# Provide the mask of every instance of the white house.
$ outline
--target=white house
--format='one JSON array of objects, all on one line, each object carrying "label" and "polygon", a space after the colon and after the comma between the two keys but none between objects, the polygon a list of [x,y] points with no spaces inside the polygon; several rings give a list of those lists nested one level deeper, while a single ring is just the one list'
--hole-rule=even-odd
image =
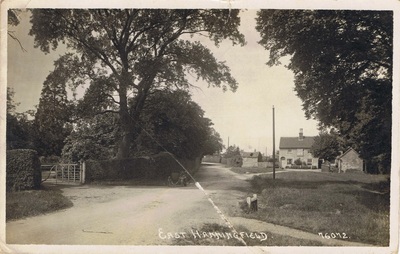
[{"label": "white house", "polygon": [[296,160],[300,159],[301,162],[309,167],[318,168],[318,158],[312,157],[314,156],[310,153],[310,149],[314,142],[314,137],[307,137],[303,135],[303,129],[300,129],[299,136],[297,137],[281,137],[279,145],[279,157],[280,167],[283,168],[290,167],[295,164]]},{"label": "white house", "polygon": [[348,150],[337,158],[337,165],[338,163],[339,172],[344,172],[348,171],[357,172],[363,172],[363,161],[360,157],[358,153],[352,148],[349,148]]},{"label": "white house", "polygon": [[258,163],[262,161],[262,156],[260,152],[242,152],[241,154],[243,161],[242,167],[258,167]]}]

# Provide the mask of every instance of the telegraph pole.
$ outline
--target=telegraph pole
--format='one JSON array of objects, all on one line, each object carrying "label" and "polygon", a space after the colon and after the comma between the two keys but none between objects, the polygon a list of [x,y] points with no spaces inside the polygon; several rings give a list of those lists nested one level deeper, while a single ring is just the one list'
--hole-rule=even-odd
[{"label": "telegraph pole", "polygon": [[273,117],[273,153],[272,157],[273,163],[273,179],[275,179],[275,113],[274,106],[272,107]]}]

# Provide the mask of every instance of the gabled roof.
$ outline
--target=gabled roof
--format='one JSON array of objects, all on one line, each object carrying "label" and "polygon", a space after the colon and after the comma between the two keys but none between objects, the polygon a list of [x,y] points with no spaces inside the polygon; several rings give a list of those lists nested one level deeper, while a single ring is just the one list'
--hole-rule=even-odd
[{"label": "gabled roof", "polygon": [[258,157],[260,153],[261,152],[242,152],[241,156],[244,158],[258,158]]},{"label": "gabled roof", "polygon": [[280,138],[279,149],[302,149],[300,148],[306,149],[310,149],[314,142],[314,138],[316,137],[308,137],[304,136],[302,140],[299,140],[299,137],[282,137]]},{"label": "gabled roof", "polygon": [[349,153],[350,151],[354,151],[357,155],[358,156],[359,156],[358,152],[353,149],[354,148],[349,148],[348,150],[341,155],[336,158],[339,159],[343,157]]}]

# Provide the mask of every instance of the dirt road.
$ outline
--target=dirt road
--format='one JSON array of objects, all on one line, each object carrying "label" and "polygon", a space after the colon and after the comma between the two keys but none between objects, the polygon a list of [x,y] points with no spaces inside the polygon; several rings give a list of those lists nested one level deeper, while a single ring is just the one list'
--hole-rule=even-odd
[{"label": "dirt road", "polygon": [[[78,245],[87,244],[94,245],[98,244],[115,245],[161,245],[170,244],[173,240],[167,233],[188,232],[194,227],[198,228],[205,223],[214,223],[225,224],[207,199],[203,192],[196,188],[193,183],[186,187],[173,188],[167,187],[102,186],[91,185],[75,186],[67,186],[62,189],[65,196],[70,197],[74,204],[72,208],[40,216],[10,222],[6,224],[6,240],[8,244],[69,244]],[[239,191],[248,187],[248,182],[235,178],[236,174],[218,165],[204,165],[195,177],[211,197],[215,197],[216,204],[221,201],[215,196],[216,192],[230,192],[223,200],[223,204],[231,204],[233,209],[237,209],[237,201],[244,195]]]},{"label": "dirt road", "polygon": [[[6,223],[6,244],[93,245],[170,245],[183,234],[189,235],[192,229],[199,229],[206,223],[217,223],[221,225],[226,225],[205,194],[191,183],[188,187],[152,187],[87,185],[77,186],[66,186],[62,188],[63,194],[71,199],[74,204],[72,208],[40,216],[10,222]],[[245,180],[252,176],[234,173],[220,164],[204,164],[194,178],[200,183],[212,200],[235,227],[241,226],[252,232],[267,232],[320,242],[324,245],[347,246],[365,246],[364,244],[338,240],[337,239],[323,240],[318,235],[251,219],[247,219],[240,217],[228,217],[241,214],[238,202],[243,201],[246,196],[251,196],[250,184]]]}]

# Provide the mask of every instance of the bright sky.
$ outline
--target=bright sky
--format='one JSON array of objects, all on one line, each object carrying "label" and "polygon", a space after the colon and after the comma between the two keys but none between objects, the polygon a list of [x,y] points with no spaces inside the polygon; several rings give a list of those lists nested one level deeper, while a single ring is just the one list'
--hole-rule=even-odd
[{"label": "bright sky", "polygon": [[[268,154],[272,154],[272,106],[275,105],[275,128],[276,132],[275,145],[277,150],[279,146],[279,137],[284,136],[297,136],[300,128],[304,129],[304,135],[309,136],[318,134],[316,121],[306,119],[302,110],[300,98],[296,97],[294,90],[293,74],[282,66],[269,67],[265,64],[268,60],[268,53],[257,43],[260,39],[259,35],[255,28],[256,10],[249,10],[241,13],[242,21],[240,29],[245,36],[248,45],[243,47],[237,46],[233,47],[230,42],[224,43],[217,48],[211,43],[205,42],[212,50],[218,60],[223,61],[231,68],[231,72],[240,85],[235,93],[228,91],[224,93],[221,88],[208,88],[206,83],[198,82],[194,84],[201,89],[192,89],[193,100],[197,102],[205,111],[206,116],[212,120],[215,128],[220,134],[227,147],[229,137],[230,146],[234,144],[247,151],[257,150]],[[28,36],[30,26],[28,14],[22,14],[20,26],[10,28],[20,40],[27,52],[23,52],[18,43],[12,40],[8,39],[8,85],[14,89],[15,93],[14,101],[21,103],[17,108],[17,112],[23,112],[30,109],[34,109],[34,105],[38,105],[43,82],[53,67],[53,61],[59,57],[60,53],[53,53],[46,55],[38,49],[33,48],[33,37]]]}]

